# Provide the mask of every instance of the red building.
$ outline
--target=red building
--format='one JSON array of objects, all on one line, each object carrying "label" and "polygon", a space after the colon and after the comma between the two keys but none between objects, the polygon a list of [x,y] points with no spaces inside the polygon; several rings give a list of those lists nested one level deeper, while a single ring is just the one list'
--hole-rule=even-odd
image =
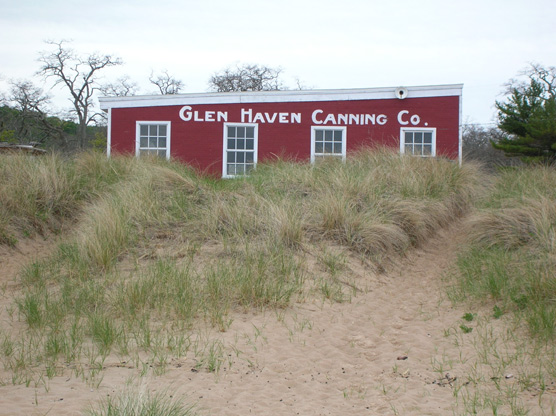
[{"label": "red building", "polygon": [[100,107],[108,113],[108,153],[153,154],[178,159],[204,172],[230,177],[248,172],[259,162],[279,156],[311,161],[324,157],[345,158],[347,154],[363,146],[379,144],[400,148],[400,152],[426,157],[442,156],[461,161],[461,106],[462,84],[453,85],[337,90],[287,91],[275,91],[232,93],[210,93],[156,96],[100,97]]}]

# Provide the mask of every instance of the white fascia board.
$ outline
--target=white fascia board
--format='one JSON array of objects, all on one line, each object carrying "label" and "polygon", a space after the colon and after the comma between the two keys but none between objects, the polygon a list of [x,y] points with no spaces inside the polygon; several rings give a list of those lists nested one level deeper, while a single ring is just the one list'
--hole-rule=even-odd
[{"label": "white fascia board", "polygon": [[[107,110],[111,108],[124,108],[164,106],[214,104],[263,103],[336,101],[396,99],[396,89],[401,87],[390,87],[387,88],[349,89],[333,90],[311,90],[303,91],[297,90],[230,93],[200,93],[168,95],[135,96],[117,97],[99,97],[101,110]],[[408,89],[408,98],[436,97],[447,96],[461,96],[463,84],[451,84],[449,85],[424,86],[402,87]]]}]

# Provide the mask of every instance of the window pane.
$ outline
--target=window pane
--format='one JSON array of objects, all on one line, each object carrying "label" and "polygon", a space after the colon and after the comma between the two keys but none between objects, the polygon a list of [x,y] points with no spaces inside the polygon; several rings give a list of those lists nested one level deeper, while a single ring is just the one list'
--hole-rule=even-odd
[{"label": "window pane", "polygon": [[245,153],[243,152],[237,152],[236,157],[236,162],[239,163],[244,163],[245,161]]},{"label": "window pane", "polygon": [[315,153],[323,153],[323,144],[322,142],[319,142],[315,143]]},{"label": "window pane", "polygon": [[144,148],[147,147],[148,147],[148,137],[140,137],[140,147]]},{"label": "window pane", "polygon": [[254,138],[254,132],[255,128],[253,127],[247,127],[246,130],[246,137],[249,138]]},{"label": "window pane", "polygon": [[245,148],[248,150],[253,150],[254,148],[254,139],[247,139],[245,144]]},{"label": "window pane", "polygon": [[335,142],[334,145],[334,153],[341,154],[342,152],[342,143],[339,143]]},{"label": "window pane", "polygon": [[432,145],[430,145],[426,144],[428,145],[423,145],[423,154],[426,155],[431,155],[432,153]]},{"label": "window pane", "polygon": [[158,156],[162,157],[166,157],[166,150],[159,150],[158,152]]},{"label": "window pane", "polygon": [[409,132],[406,132],[405,135],[405,143],[408,144],[413,143],[413,133]]},{"label": "window pane", "polygon": [[405,147],[405,154],[413,154],[413,145],[411,144],[406,144]]},{"label": "window pane", "polygon": [[241,138],[245,138],[245,127],[237,127],[237,136],[235,137]]},{"label": "window pane", "polygon": [[234,172],[238,175],[240,175],[244,173],[245,172],[244,165],[236,165],[236,170],[235,168],[236,172]]},{"label": "window pane", "polygon": [[149,136],[157,136],[158,132],[158,126],[156,125],[149,125]]},{"label": "window pane", "polygon": [[246,152],[245,155],[245,162],[248,163],[253,163],[254,161],[254,152]]},{"label": "window pane", "polygon": [[323,139],[323,130],[316,130],[315,133],[315,140],[322,141]]},{"label": "window pane", "polygon": [[420,144],[416,144],[414,147],[414,154],[417,155],[422,155],[422,145]]},{"label": "window pane", "polygon": [[247,173],[251,171],[254,167],[254,164],[248,164],[246,165],[245,166],[245,172]]},{"label": "window pane", "polygon": [[228,163],[227,166],[227,174],[230,175],[235,175],[236,170],[235,169],[235,164]]},{"label": "window pane", "polygon": [[157,138],[155,137],[149,137],[149,147],[152,148],[156,148],[157,146]]},{"label": "window pane", "polygon": [[159,130],[158,132],[159,136],[166,136],[167,134],[167,126],[165,125],[161,125],[159,126]]},{"label": "window pane", "polygon": [[233,139],[228,139],[227,142],[227,149],[230,149],[231,150],[235,149],[235,140]]},{"label": "window pane", "polygon": [[236,137],[235,132],[235,127],[228,127],[227,137],[231,138],[235,138]]},{"label": "window pane", "polygon": [[331,141],[333,137],[333,131],[331,130],[326,130],[325,133],[325,140],[327,141]]},{"label": "window pane", "polygon": [[332,153],[332,143],[328,142],[326,142],[324,143],[325,147],[324,153]]},{"label": "window pane", "polygon": [[143,136],[147,136],[148,134],[148,125],[140,125],[140,135]]},{"label": "window pane", "polygon": [[432,142],[432,133],[428,132],[425,132],[424,135],[424,143],[431,144]]},{"label": "window pane", "polygon": [[236,153],[234,152],[227,152],[227,162],[230,163],[234,163],[236,161],[235,157]]},{"label": "window pane", "polygon": [[237,139],[236,142],[236,148],[239,149],[245,149],[245,139]]},{"label": "window pane", "polygon": [[421,132],[415,132],[414,135],[414,143],[419,143],[420,145],[423,141],[423,133]]},{"label": "window pane", "polygon": [[344,133],[340,130],[335,130],[334,133],[334,141],[341,141],[342,139],[342,133]]},{"label": "window pane", "polygon": [[158,141],[158,147],[161,148],[166,148],[166,137],[160,137]]}]

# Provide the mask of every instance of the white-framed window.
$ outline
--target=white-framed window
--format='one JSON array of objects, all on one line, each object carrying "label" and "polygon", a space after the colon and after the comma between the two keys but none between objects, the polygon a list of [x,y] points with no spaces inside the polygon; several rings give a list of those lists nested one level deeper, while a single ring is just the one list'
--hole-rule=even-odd
[{"label": "white-framed window", "polygon": [[136,154],[139,158],[142,155],[157,155],[168,159],[170,156],[170,148],[171,122],[167,121],[136,121]]},{"label": "white-framed window", "polygon": [[436,128],[403,128],[402,126],[400,134],[400,152],[403,154],[407,154],[426,157],[434,157],[436,154]]},{"label": "white-framed window", "polygon": [[256,167],[257,160],[258,138],[258,125],[245,123],[224,123],[223,146],[223,176],[228,178],[247,174]]},{"label": "white-framed window", "polygon": [[337,126],[332,127],[312,126],[311,129],[311,162],[314,162],[315,160],[327,157],[335,157],[342,158],[344,161],[346,154],[347,132],[347,127]]}]

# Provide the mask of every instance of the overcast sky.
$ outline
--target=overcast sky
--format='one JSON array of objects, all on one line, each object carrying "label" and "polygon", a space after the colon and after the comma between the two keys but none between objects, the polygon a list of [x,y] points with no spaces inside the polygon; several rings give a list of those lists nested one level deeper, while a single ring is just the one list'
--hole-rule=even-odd
[{"label": "overcast sky", "polygon": [[[48,90],[52,84],[34,76],[39,67],[38,53],[49,48],[45,40],[72,40],[71,47],[82,54],[97,52],[121,57],[125,65],[104,71],[107,80],[114,80],[125,73],[140,85],[142,93],[155,92],[148,82],[150,73],[165,70],[185,83],[184,92],[206,92],[210,75],[236,64],[251,63],[283,68],[284,82],[294,88],[298,78],[305,87],[323,89],[412,86],[463,83],[463,121],[486,124],[495,121],[494,101],[502,99],[503,84],[532,62],[556,67],[556,0],[550,0],[302,0],[169,0],[143,1],[99,0],[93,1],[63,0],[0,0],[0,26],[3,32],[0,47],[0,91],[7,92],[7,81],[11,79],[33,79]],[[67,104],[60,98],[64,92],[58,88],[50,90],[58,110]]]}]

